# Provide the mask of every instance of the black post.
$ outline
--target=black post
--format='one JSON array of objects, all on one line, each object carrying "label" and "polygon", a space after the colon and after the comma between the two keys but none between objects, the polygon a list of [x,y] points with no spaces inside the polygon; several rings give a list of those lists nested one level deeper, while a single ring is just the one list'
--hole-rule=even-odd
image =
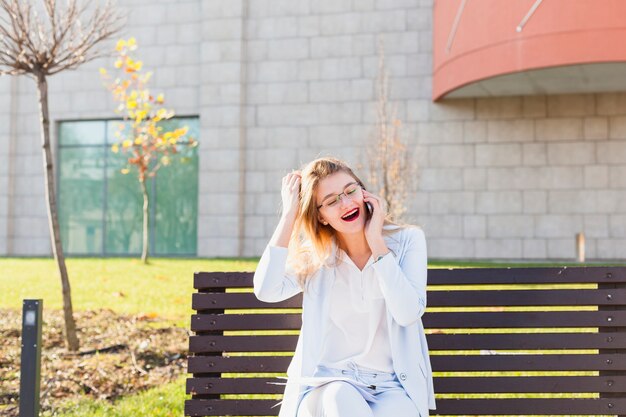
[{"label": "black post", "polygon": [[42,312],[43,300],[23,300],[22,335],[20,375],[19,417],[38,417],[40,405],[40,375],[41,353],[42,327]]}]

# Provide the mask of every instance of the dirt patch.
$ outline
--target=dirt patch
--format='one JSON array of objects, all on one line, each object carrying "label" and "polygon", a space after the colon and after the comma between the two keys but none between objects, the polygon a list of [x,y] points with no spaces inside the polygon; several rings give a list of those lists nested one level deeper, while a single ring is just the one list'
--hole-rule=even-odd
[{"label": "dirt patch", "polygon": [[[41,411],[58,409],[64,402],[87,397],[110,400],[173,381],[186,372],[186,361],[189,332],[185,329],[172,326],[167,322],[156,317],[145,315],[121,315],[109,310],[75,312],[81,346],[79,354],[67,354],[62,333],[63,320],[61,311],[44,311],[41,369]],[[0,411],[3,416],[12,417],[18,415],[21,330],[21,311],[0,309]]]}]

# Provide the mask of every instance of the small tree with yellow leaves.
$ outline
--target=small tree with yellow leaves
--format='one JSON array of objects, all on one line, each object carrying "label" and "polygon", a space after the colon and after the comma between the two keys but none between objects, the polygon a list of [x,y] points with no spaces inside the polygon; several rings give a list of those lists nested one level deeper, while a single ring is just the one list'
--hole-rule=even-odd
[{"label": "small tree with yellow leaves", "polygon": [[127,166],[120,171],[124,174],[136,171],[143,196],[143,236],[142,261],[147,264],[149,251],[149,199],[146,184],[146,179],[155,177],[159,169],[170,164],[172,155],[197,145],[195,140],[186,136],[189,128],[185,127],[166,132],[158,123],[170,119],[175,115],[173,110],[164,108],[164,94],[152,95],[148,86],[153,72],[142,72],[142,61],[136,60],[133,53],[138,49],[134,37],[127,40],[119,40],[116,46],[117,58],[114,65],[116,76],[112,77],[103,67],[99,70],[118,105],[115,111],[123,116],[126,123],[120,123],[115,134],[117,138],[111,149],[115,154],[121,152],[128,155]]}]

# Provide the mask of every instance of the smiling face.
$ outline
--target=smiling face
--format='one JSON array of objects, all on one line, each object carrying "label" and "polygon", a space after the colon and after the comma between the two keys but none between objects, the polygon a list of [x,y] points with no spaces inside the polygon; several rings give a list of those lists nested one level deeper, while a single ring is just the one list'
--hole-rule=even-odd
[{"label": "smiling face", "polygon": [[[349,234],[362,232],[366,221],[365,210],[362,191],[357,180],[347,173],[343,171],[339,171],[320,180],[315,191],[315,201],[318,208],[319,216],[321,223],[325,222],[336,231],[341,234]],[[337,201],[337,195],[341,196]]]}]

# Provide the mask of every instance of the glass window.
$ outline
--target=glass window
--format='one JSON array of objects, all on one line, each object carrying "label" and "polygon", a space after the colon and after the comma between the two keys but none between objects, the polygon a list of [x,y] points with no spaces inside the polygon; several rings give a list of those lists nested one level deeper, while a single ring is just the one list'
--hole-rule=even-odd
[{"label": "glass window", "polygon": [[[110,145],[118,140],[115,135],[121,120],[85,121],[60,122],[59,130],[59,215],[64,248],[69,255],[93,255],[97,256],[138,255],[142,248],[142,212],[143,198],[137,177],[133,170],[125,175],[119,171],[126,166],[127,154],[111,152]],[[197,147],[172,157],[172,163],[159,169],[157,176],[146,180],[150,202],[150,254],[155,255],[172,255],[191,256],[196,254],[197,236],[198,167]],[[189,126],[189,135],[198,141],[199,135],[198,117],[184,117],[163,122],[162,127],[167,130],[184,126]]]}]

